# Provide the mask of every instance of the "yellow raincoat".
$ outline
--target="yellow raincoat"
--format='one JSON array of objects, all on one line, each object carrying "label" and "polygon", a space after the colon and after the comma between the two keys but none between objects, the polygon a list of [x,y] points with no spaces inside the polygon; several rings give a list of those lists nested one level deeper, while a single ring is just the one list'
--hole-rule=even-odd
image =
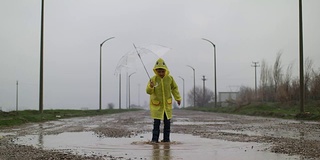
[{"label": "yellow raincoat", "polygon": [[[161,59],[158,59],[153,69],[153,70],[156,75],[151,78],[151,81],[154,83],[155,87],[151,88],[150,85],[150,80],[147,86],[146,91],[150,96],[150,107],[151,117],[154,119],[159,119],[163,120],[164,118],[164,112],[169,120],[170,119],[172,118],[172,94],[176,101],[180,101],[181,97],[179,92],[178,87],[172,76],[168,74],[170,73],[163,59],[159,58]],[[157,74],[156,69],[159,69],[158,68],[166,69],[165,76],[162,78]]]}]

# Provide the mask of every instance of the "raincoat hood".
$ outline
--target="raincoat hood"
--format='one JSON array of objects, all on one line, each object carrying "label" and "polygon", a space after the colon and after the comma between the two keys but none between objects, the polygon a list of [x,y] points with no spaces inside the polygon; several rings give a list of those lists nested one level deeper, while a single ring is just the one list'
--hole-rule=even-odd
[{"label": "raincoat hood", "polygon": [[166,70],[165,75],[165,76],[169,75],[170,72],[169,71],[168,66],[167,68],[166,64],[162,58],[159,58],[156,62],[155,66],[154,66],[153,70],[156,75],[158,75],[157,71],[155,70],[158,69],[162,69]]}]

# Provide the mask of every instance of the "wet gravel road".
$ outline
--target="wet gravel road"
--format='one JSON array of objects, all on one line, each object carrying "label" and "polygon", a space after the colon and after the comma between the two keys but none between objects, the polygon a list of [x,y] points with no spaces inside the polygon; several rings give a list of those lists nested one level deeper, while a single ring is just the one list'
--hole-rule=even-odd
[{"label": "wet gravel road", "polygon": [[[290,155],[294,155],[302,159],[320,159],[320,122],[287,120],[272,118],[256,117],[192,111],[180,110],[174,110],[171,133],[180,134],[188,134],[210,139],[215,139],[238,142],[256,142],[270,144],[262,150],[266,151]],[[33,124],[28,124],[17,127],[1,129],[0,134],[0,160],[11,159],[23,160],[28,159],[123,159],[123,157],[117,157],[110,154],[99,155],[91,154],[76,154],[67,149],[44,149],[40,146],[22,145],[15,143],[21,136],[38,134],[41,133],[41,136],[48,135],[56,135],[67,132],[94,132],[97,137],[128,137],[151,132],[153,120],[149,116],[149,111],[136,111],[109,115],[64,119],[49,122]]]}]

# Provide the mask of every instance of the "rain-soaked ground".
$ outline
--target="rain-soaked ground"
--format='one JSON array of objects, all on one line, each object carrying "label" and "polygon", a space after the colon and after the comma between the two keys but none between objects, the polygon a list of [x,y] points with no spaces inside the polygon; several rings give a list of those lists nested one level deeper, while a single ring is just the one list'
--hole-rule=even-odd
[{"label": "rain-soaked ground", "polygon": [[[259,159],[263,160],[268,159],[320,159],[319,151],[320,149],[320,126],[318,122],[312,122],[288,120],[223,114],[188,111],[180,110],[175,110],[172,126],[171,143],[150,144],[150,140],[153,120],[149,116],[148,111],[144,111],[132,112],[101,116],[67,119],[37,124],[31,124],[19,127],[1,130],[0,137],[8,142],[1,144],[19,146],[16,152],[11,151],[10,154],[18,154],[10,156],[4,153],[6,148],[0,146],[0,159],[19,159],[19,149],[24,146],[33,146],[30,150],[33,155],[29,155],[35,157],[37,152],[50,151],[39,159],[49,159],[51,152],[58,152],[64,154],[59,154],[58,158],[69,155],[75,155],[84,156],[88,159],[165,159],[179,160],[208,159],[239,159],[254,160]],[[23,159],[28,159],[28,150],[23,153]],[[14,150],[16,147],[6,147]],[[72,159],[79,159],[79,157],[73,157]]]}]

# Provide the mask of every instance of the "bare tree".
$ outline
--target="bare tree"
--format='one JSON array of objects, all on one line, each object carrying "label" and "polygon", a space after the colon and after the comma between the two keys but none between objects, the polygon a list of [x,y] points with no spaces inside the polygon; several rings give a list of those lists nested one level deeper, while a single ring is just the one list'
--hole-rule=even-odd
[{"label": "bare tree", "polygon": [[266,61],[263,59],[261,62],[260,80],[260,93],[262,101],[265,101],[266,99],[266,90],[268,83],[268,67]]},{"label": "bare tree", "polygon": [[305,97],[307,101],[309,96],[310,94],[309,90],[310,91],[311,75],[312,71],[313,61],[308,57],[307,59],[306,57],[305,64],[305,71],[304,75],[305,74],[304,76],[305,80],[304,78],[305,82],[304,84],[305,86]]},{"label": "bare tree", "polygon": [[282,98],[285,98],[286,101],[293,99],[292,98],[290,94],[290,88],[291,88],[290,84],[292,77],[292,73],[293,63],[290,63],[287,68],[284,80],[282,86]]},{"label": "bare tree", "polygon": [[310,97],[314,100],[320,100],[320,69],[318,72],[314,71],[313,70],[312,79],[310,85]]},{"label": "bare tree", "polygon": [[[284,74],[282,70],[281,59],[282,53],[280,50],[277,54],[276,60],[273,66],[268,66],[266,61],[263,59],[261,62],[260,85],[258,91],[259,99],[263,101],[270,102],[276,101],[285,102],[292,102],[294,103],[300,99],[299,95],[300,93],[300,82],[299,77],[292,77],[292,70],[295,63],[290,63],[287,67]],[[318,71],[313,70],[313,60],[309,58],[306,58],[305,63],[305,71],[304,75],[305,79],[305,87],[306,99],[313,100],[320,100],[320,67]],[[247,87],[241,87],[239,95],[238,104],[246,104],[251,102],[253,97],[252,93],[252,89]]]},{"label": "bare tree", "polygon": [[273,101],[275,100],[274,98],[275,96],[274,97],[275,93],[274,92],[275,88],[274,90],[275,87],[273,79],[272,70],[272,66],[270,66],[267,72],[268,82],[267,80],[268,84],[268,85],[266,89],[266,97],[267,99],[265,100],[269,101]]},{"label": "bare tree", "polygon": [[205,90],[202,90],[202,93],[205,92],[205,97],[202,98],[202,103],[201,101],[202,105],[202,106],[207,107],[208,107],[209,103],[213,101],[214,101],[214,92],[208,88],[205,88]]},{"label": "bare tree", "polygon": [[287,68],[286,73],[286,75],[284,81],[285,84],[288,85],[288,88],[290,84],[290,80],[292,79],[292,73],[293,63],[290,63]]},{"label": "bare tree", "polygon": [[241,86],[240,88],[239,95],[237,99],[237,104],[240,106],[250,104],[252,102],[254,95],[254,89],[248,88],[250,87]]},{"label": "bare tree", "polygon": [[108,103],[108,109],[114,109],[114,106],[116,106],[112,103]]},{"label": "bare tree", "polygon": [[292,80],[291,83],[291,89],[290,93],[292,100],[294,100],[298,101],[300,99],[299,95],[300,91],[300,83],[299,78],[296,78]]},{"label": "bare tree", "polygon": [[[209,103],[210,102],[214,100],[214,95],[213,91],[209,90],[211,89],[206,88],[203,91],[203,87],[196,86],[195,91],[195,102],[196,106],[203,107],[208,105]],[[194,97],[193,99],[194,94],[192,93],[194,93],[194,89],[191,89],[187,95],[188,98],[187,101],[189,104],[193,104],[193,103]],[[204,95],[203,93],[205,91],[205,97],[202,95]]]},{"label": "bare tree", "polygon": [[280,50],[277,54],[276,60],[274,64],[273,71],[273,77],[275,88],[275,94],[277,91],[279,83],[280,85],[282,73],[281,58],[282,53]]}]

